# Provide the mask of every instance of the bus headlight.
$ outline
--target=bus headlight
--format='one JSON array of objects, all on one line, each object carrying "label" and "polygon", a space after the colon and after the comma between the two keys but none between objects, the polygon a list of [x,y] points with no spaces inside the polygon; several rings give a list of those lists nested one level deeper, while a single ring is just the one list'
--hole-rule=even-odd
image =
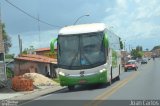
[{"label": "bus headlight", "polygon": [[103,69],[99,71],[101,73],[105,71],[107,69]]},{"label": "bus headlight", "polygon": [[65,73],[61,72],[59,72],[59,75],[65,76]]}]

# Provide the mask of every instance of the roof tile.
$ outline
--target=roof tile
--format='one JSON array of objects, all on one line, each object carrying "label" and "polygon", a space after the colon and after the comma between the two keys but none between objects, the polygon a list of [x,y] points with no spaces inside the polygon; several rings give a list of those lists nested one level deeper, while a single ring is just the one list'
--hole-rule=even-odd
[{"label": "roof tile", "polygon": [[52,63],[57,64],[57,59],[55,59],[44,56],[32,54],[28,54],[26,55],[22,55],[19,57],[14,58],[17,60],[20,60],[33,61],[45,63]]}]

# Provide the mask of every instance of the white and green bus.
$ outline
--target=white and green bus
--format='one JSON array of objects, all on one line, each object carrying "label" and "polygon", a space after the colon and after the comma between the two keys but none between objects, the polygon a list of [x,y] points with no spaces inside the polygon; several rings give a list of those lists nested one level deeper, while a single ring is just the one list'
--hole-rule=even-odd
[{"label": "white and green bus", "polygon": [[54,44],[57,40],[57,47],[58,51],[57,55],[58,65],[58,73],[61,86],[68,86],[69,90],[70,90],[74,89],[75,85],[92,84],[111,84],[113,78],[119,80],[120,78],[121,61],[120,44],[119,37],[115,35],[112,31],[108,30],[104,23],[95,23],[93,24],[87,24],[68,26],[63,28],[59,31],[58,38],[51,41],[51,45],[50,43],[52,53],[54,50]]}]

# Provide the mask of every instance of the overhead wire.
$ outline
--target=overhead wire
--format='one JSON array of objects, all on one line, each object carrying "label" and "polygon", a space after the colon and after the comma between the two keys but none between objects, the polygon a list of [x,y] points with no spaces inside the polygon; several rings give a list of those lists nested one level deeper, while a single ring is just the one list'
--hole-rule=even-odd
[{"label": "overhead wire", "polygon": [[49,26],[54,27],[61,28],[63,26],[53,25],[45,21],[35,17],[22,9],[17,6],[9,1],[10,0],[5,0],[6,2],[15,8],[23,13],[31,18],[40,22]]}]

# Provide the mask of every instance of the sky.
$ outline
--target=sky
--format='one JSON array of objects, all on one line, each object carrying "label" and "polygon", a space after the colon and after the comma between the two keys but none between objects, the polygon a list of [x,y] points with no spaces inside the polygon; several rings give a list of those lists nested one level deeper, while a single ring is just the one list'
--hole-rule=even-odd
[{"label": "sky", "polygon": [[1,14],[2,22],[5,23],[7,33],[11,38],[12,46],[9,52],[12,53],[17,54],[19,53],[18,36],[19,35],[21,36],[23,43],[23,49],[28,47],[32,45],[36,48],[49,47],[50,41],[58,35],[58,31],[63,27],[69,25],[73,25],[77,18],[84,15],[89,14],[89,16],[84,17],[79,20],[76,24],[96,23],[100,22],[104,23],[109,26],[112,31],[122,38],[123,42],[125,42],[126,48],[129,49],[129,46],[134,48],[138,45],[143,46],[143,49],[151,49],[155,46],[160,44],[160,0],[7,0],[9,1],[18,7],[22,9],[31,15],[40,19],[48,23],[57,26],[61,27],[55,27],[44,24],[37,21],[28,16],[9,4],[4,0],[0,0],[1,6]]}]

